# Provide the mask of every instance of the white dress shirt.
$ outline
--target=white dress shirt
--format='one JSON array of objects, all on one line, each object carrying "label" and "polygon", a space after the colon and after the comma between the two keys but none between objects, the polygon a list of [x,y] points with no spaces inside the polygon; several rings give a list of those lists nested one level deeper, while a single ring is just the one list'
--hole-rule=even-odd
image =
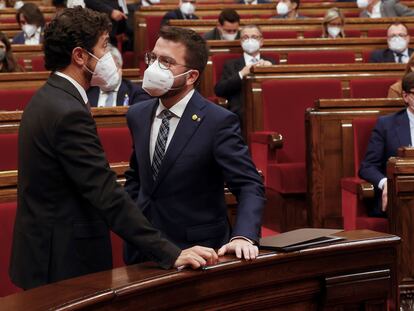
[{"label": "white dress shirt", "polygon": [[118,0],[118,4],[120,8],[121,7],[124,14],[128,14],[129,13],[128,10],[126,2],[126,0]]},{"label": "white dress shirt", "polygon": [[380,18],[382,17],[380,7],[381,9],[381,1],[380,1],[376,4],[375,4],[373,8],[371,13],[369,12],[367,12],[368,16],[371,18]]},{"label": "white dress shirt", "polygon": [[252,5],[258,4],[258,0],[255,0],[249,3],[249,2],[245,0],[244,3],[247,4],[254,4]]},{"label": "white dress shirt", "polygon": [[25,33],[24,35],[25,39],[25,44],[28,45],[36,45],[40,44],[41,28],[42,27],[38,27],[35,33],[32,37],[28,38]]},{"label": "white dress shirt", "polygon": [[[408,53],[408,49],[404,50],[406,51],[401,52],[402,56],[401,61],[403,62],[401,63],[407,64],[409,60],[409,58],[410,58]],[[394,57],[395,61],[395,63],[399,63],[398,60],[398,58],[397,53],[393,52]]]},{"label": "white dress shirt", "polygon": [[82,86],[75,80],[69,76],[61,72],[57,71],[55,71],[55,74],[66,79],[73,84],[80,94],[85,104],[87,104],[88,100],[88,98],[86,92]]},{"label": "white dress shirt", "polygon": [[[100,88],[99,96],[98,100],[97,107],[106,107],[106,101],[108,97],[109,93],[109,92],[102,91]],[[117,105],[117,97],[120,86],[122,82],[121,78],[120,81],[120,82],[114,90],[113,93],[113,100],[112,107],[118,106]]]},{"label": "white dress shirt", "polygon": [[[169,131],[165,151],[166,152],[174,134],[180,120],[184,112],[187,105],[194,93],[194,88],[183,98],[169,109],[173,116],[169,122]],[[158,134],[162,119],[159,116],[163,110],[167,109],[162,103],[161,99],[159,99],[159,104],[155,114],[155,117],[152,124],[150,138],[150,149],[149,147],[150,154],[151,164],[152,162],[154,153]]]},{"label": "white dress shirt", "polygon": [[[258,55],[254,57],[244,52],[243,55],[246,66],[249,65],[253,65],[257,63],[261,59],[260,57],[260,53],[258,53]],[[239,74],[240,79],[244,79],[240,71]]]}]

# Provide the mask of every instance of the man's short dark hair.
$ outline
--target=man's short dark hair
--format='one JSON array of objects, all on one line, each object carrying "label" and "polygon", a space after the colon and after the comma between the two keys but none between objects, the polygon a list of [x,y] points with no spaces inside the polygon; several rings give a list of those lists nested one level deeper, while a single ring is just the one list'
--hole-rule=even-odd
[{"label": "man's short dark hair", "polygon": [[225,9],[223,10],[222,10],[218,18],[219,23],[223,26],[226,21],[230,23],[240,23],[240,17],[238,13],[233,9]]},{"label": "man's short dark hair", "polygon": [[387,33],[389,29],[393,26],[398,26],[402,25],[406,30],[408,35],[409,33],[409,31],[407,25],[401,22],[395,22],[391,24],[387,27]]},{"label": "man's short dark hair", "polygon": [[44,43],[45,65],[46,69],[53,71],[66,68],[71,62],[73,48],[80,47],[92,53],[92,49],[97,43],[102,34],[111,30],[111,23],[106,13],[101,13],[88,9],[84,9],[79,6],[71,9],[66,9],[49,23],[46,27],[44,33]]},{"label": "man's short dark hair", "polygon": [[36,25],[38,27],[42,27],[45,25],[45,21],[44,17],[42,13],[36,4],[32,3],[26,3],[20,8],[19,8],[16,14],[16,19],[19,25],[21,24],[21,15],[23,15],[27,23],[30,24]]},{"label": "man's short dark hair", "polygon": [[205,40],[198,34],[193,30],[184,28],[168,26],[165,26],[160,29],[159,36],[163,39],[183,44],[186,49],[185,58],[186,66],[192,69],[198,70],[201,75],[204,70],[208,60],[208,53],[209,55],[208,47]]},{"label": "man's short dark hair", "polygon": [[296,3],[296,8],[294,9],[298,10],[300,5],[300,0],[290,0],[292,4],[293,3]]},{"label": "man's short dark hair", "polygon": [[412,89],[414,89],[414,72],[410,72],[403,77],[402,82],[402,87],[403,91],[407,93],[411,92]]}]

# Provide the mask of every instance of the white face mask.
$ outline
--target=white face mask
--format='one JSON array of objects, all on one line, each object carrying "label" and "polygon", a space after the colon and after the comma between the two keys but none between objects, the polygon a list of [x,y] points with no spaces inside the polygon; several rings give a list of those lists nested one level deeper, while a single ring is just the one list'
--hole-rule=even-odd
[{"label": "white face mask", "polygon": [[14,5],[14,9],[18,9],[17,10],[21,8],[24,4],[24,2],[22,1],[16,1]]},{"label": "white face mask", "polygon": [[186,15],[190,15],[194,14],[195,10],[195,6],[191,3],[189,2],[185,2],[181,4],[180,9],[182,13]]},{"label": "white face mask", "polygon": [[97,63],[94,71],[93,72],[85,66],[86,70],[92,74],[92,78],[90,82],[91,86],[98,86],[102,90],[107,92],[112,91],[117,87],[120,80],[120,76],[117,67],[113,58],[110,52],[107,52],[103,57],[99,58],[89,52],[87,53],[97,60]]},{"label": "white face mask", "polygon": [[175,78],[188,74],[192,70],[189,70],[181,74],[174,76],[170,70],[160,68],[158,60],[156,60],[145,70],[143,79],[142,88],[150,95],[154,97],[158,97],[163,95],[170,90],[178,89],[180,88],[172,88]]},{"label": "white face mask", "polygon": [[258,40],[250,38],[251,39],[244,40],[242,43],[242,50],[248,54],[252,54],[256,52],[260,49],[260,43]]},{"label": "white face mask", "polygon": [[6,4],[4,2],[0,2],[0,9],[2,9],[6,8]]},{"label": "white face mask", "polygon": [[332,37],[335,38],[341,33],[341,27],[335,26],[328,26],[327,29],[328,34]]},{"label": "white face mask", "polygon": [[397,36],[388,40],[388,45],[391,50],[395,52],[402,52],[406,49],[408,45],[406,40],[398,36]]},{"label": "white face mask", "polygon": [[73,8],[77,6],[82,6],[80,7],[85,8],[85,5],[84,0],[67,0],[67,7],[69,8]]},{"label": "white face mask", "polygon": [[231,40],[229,41],[235,40],[237,36],[237,32],[235,33],[229,33],[222,31],[222,36],[224,40]]},{"label": "white face mask", "polygon": [[284,15],[288,14],[289,10],[288,5],[286,3],[280,2],[279,2],[276,7],[277,14],[280,15]]},{"label": "white face mask", "polygon": [[30,24],[26,24],[22,26],[22,29],[26,36],[29,38],[33,36],[37,30],[37,26],[35,25]]},{"label": "white face mask", "polygon": [[357,4],[358,8],[363,9],[367,8],[369,3],[369,0],[357,0]]}]

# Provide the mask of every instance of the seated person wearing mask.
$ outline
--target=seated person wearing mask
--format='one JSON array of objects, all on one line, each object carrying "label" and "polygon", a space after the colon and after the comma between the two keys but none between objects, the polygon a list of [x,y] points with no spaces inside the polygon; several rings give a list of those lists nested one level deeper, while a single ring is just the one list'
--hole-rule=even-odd
[{"label": "seated person wearing mask", "polygon": [[264,0],[239,0],[238,3],[241,4],[250,4],[254,5],[259,4],[264,4],[271,3],[270,1]]},{"label": "seated person wearing mask", "polygon": [[36,45],[42,43],[43,39],[43,31],[45,24],[45,20],[43,15],[39,8],[35,4],[31,3],[26,3],[17,11],[16,16],[17,23],[18,23],[22,30],[13,38],[12,43],[17,44]]},{"label": "seated person wearing mask", "polygon": [[240,39],[239,27],[240,25],[240,17],[236,11],[232,9],[224,9],[220,14],[218,19],[218,23],[216,27],[210,31],[204,34],[203,36],[205,40],[231,40]]},{"label": "seated person wearing mask", "polygon": [[328,38],[332,39],[339,38],[344,38],[345,36],[344,30],[345,18],[338,8],[332,8],[328,10],[327,10],[326,14],[325,14],[322,26],[322,38]]},{"label": "seated person wearing mask", "polygon": [[223,71],[221,78],[215,86],[215,94],[220,97],[225,97],[228,101],[228,109],[237,114],[242,122],[243,110],[242,85],[243,78],[250,73],[250,68],[253,66],[269,66],[275,63],[275,60],[261,57],[260,50],[263,44],[263,38],[262,33],[259,27],[255,25],[247,25],[242,28],[240,32],[241,38],[241,45],[244,52],[242,57],[228,61],[224,64]]},{"label": "seated person wearing mask", "polygon": [[300,2],[300,0],[279,0],[277,4],[276,9],[277,15],[271,18],[286,19],[297,19],[306,18],[298,13]]},{"label": "seated person wearing mask", "polygon": [[397,151],[399,147],[408,146],[412,145],[414,140],[414,72],[405,75],[402,81],[402,95],[407,108],[395,113],[388,115],[379,117],[370,138],[365,157],[359,169],[359,177],[366,180],[374,185],[377,201],[376,208],[368,212],[372,216],[385,217],[385,212],[387,208],[387,188],[386,165],[389,158],[397,155]]},{"label": "seated person wearing mask", "polygon": [[10,42],[7,36],[2,32],[0,32],[0,72],[17,72],[22,71],[20,66],[18,64],[13,54]]},{"label": "seated person wearing mask", "polygon": [[384,63],[388,62],[397,63],[407,63],[410,57],[414,50],[408,47],[410,41],[410,37],[408,33],[408,29],[406,25],[400,22],[396,22],[388,27],[387,33],[388,47],[387,49],[374,50],[371,54],[369,62],[374,63]]},{"label": "seated person wearing mask", "polygon": [[180,0],[179,3],[179,8],[176,9],[172,11],[167,12],[164,16],[161,22],[161,25],[167,25],[169,20],[172,19],[181,19],[179,20],[188,19],[199,19],[197,18],[199,17],[194,14],[196,9],[195,4],[195,0]]},{"label": "seated person wearing mask", "polygon": [[[123,65],[122,57],[118,49],[113,46],[109,46],[109,50],[118,69],[119,77],[118,79],[109,79],[104,87],[92,86],[87,91],[88,100],[92,108],[93,107],[103,107],[126,106],[134,104],[137,102],[146,100],[151,98],[140,86],[136,85],[130,81],[122,78],[122,63]],[[94,78],[99,79],[99,67],[95,70],[95,74],[92,79],[92,84]]]},{"label": "seated person wearing mask", "polygon": [[411,9],[395,0],[357,0],[357,7],[363,10],[360,13],[360,17],[365,17],[376,18],[387,17],[410,16],[414,16],[414,10]]}]

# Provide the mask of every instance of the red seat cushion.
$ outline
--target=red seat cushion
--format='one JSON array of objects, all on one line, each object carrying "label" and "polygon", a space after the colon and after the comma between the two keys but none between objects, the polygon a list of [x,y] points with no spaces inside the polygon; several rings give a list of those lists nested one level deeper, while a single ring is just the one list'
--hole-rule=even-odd
[{"label": "red seat cushion", "polygon": [[158,34],[161,27],[161,23],[163,16],[159,16],[154,15],[154,16],[145,16],[147,28],[147,33],[146,31],[147,36],[146,40],[147,44],[147,50],[150,51],[153,49],[158,38]]},{"label": "red seat cushion", "polygon": [[38,56],[31,59],[32,72],[33,71],[44,71],[46,70],[45,65],[44,57],[42,56]]},{"label": "red seat cushion", "polygon": [[125,265],[123,259],[123,240],[117,235],[113,232],[111,232],[111,240],[112,250],[113,264],[113,268],[116,268],[121,267]]},{"label": "red seat cushion", "polygon": [[263,226],[261,228],[261,236],[264,237],[272,236],[277,235],[280,233],[278,232]]},{"label": "red seat cushion", "polygon": [[263,31],[263,38],[266,39],[280,39],[293,38],[297,38],[297,32],[294,30],[276,30],[274,31]]},{"label": "red seat cushion", "polygon": [[320,38],[322,35],[322,30],[306,30],[308,31],[304,31],[303,36],[305,38]]},{"label": "red seat cushion", "polygon": [[351,98],[387,98],[388,94],[389,87],[396,82],[399,78],[368,78],[364,79],[351,79],[349,83],[350,87]]},{"label": "red seat cushion", "polygon": [[367,36],[370,37],[383,37],[381,38],[387,37],[387,29],[385,28],[381,28],[377,29],[369,29],[367,32]]},{"label": "red seat cushion", "polygon": [[16,202],[5,202],[0,204],[0,229],[1,227],[0,242],[1,247],[0,256],[0,297],[12,294],[16,292],[20,291],[20,289],[13,285],[10,279],[8,274],[11,252],[14,225],[17,205]]},{"label": "red seat cushion", "polygon": [[389,232],[389,228],[388,219],[384,218],[372,217],[357,217],[356,222],[356,228],[359,229],[369,229],[375,231],[381,232],[385,232],[385,233]]},{"label": "red seat cushion", "polygon": [[134,68],[134,52],[130,51],[127,51],[122,54],[123,62],[123,68],[127,69],[130,68]]},{"label": "red seat cushion", "polygon": [[359,167],[365,156],[367,147],[371,136],[372,131],[374,128],[378,118],[362,118],[360,119],[354,119],[352,123],[354,136],[354,156],[355,176],[358,176]]},{"label": "red seat cushion", "polygon": [[269,164],[268,169],[267,183],[273,189],[280,193],[288,194],[289,193],[305,193],[307,184],[306,179],[306,171],[304,162],[298,162],[294,163],[289,163]]},{"label": "red seat cushion", "polygon": [[211,57],[213,68],[212,66],[213,76],[213,85],[215,85],[220,79],[221,78],[224,65],[226,62],[232,59],[240,58],[243,54],[233,53],[219,53],[217,54],[211,56]]},{"label": "red seat cushion", "polygon": [[114,128],[99,128],[98,133],[104,150],[109,163],[121,162],[125,162],[129,161],[132,151],[132,143],[130,133],[128,127],[124,127]]},{"label": "red seat cushion", "polygon": [[11,111],[18,110],[24,110],[24,109],[36,91],[35,89],[19,89],[13,90],[15,89],[8,90],[3,88],[0,92],[0,110],[7,110]]},{"label": "red seat cushion", "polygon": [[337,50],[332,51],[323,51],[309,52],[311,51],[303,52],[291,52],[288,54],[287,61],[288,64],[324,64],[355,63],[355,53],[352,51],[343,50],[345,51]]},{"label": "red seat cushion", "polygon": [[17,169],[18,153],[18,133],[6,133],[4,134],[0,134],[0,150],[2,151],[0,155],[0,171],[15,170]]}]

